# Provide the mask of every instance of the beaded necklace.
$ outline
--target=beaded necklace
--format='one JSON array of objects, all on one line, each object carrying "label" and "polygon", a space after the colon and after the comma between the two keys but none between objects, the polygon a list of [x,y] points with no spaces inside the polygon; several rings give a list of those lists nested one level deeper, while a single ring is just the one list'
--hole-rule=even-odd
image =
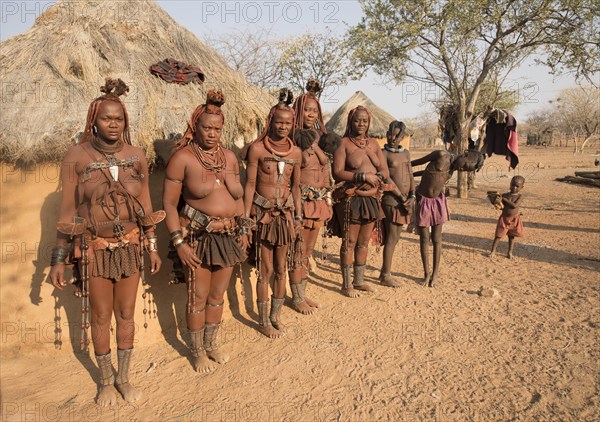
[{"label": "beaded necklace", "polygon": [[359,148],[361,149],[365,149],[368,144],[368,138],[357,138],[349,137],[350,141]]},{"label": "beaded necklace", "polygon": [[216,182],[219,186],[221,183],[222,176],[221,174],[224,169],[226,165],[226,161],[224,152],[220,145],[213,151],[204,150],[198,145],[194,142],[192,142],[192,150],[196,156],[202,166],[206,169],[214,173],[216,178]]}]

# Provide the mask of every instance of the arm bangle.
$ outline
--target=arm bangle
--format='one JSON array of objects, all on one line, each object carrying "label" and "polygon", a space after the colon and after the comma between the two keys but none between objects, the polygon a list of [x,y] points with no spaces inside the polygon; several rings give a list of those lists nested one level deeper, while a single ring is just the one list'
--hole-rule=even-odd
[{"label": "arm bangle", "polygon": [[68,255],[68,251],[66,248],[62,247],[54,247],[51,254],[51,258],[50,265],[53,266],[57,264],[64,264],[66,263],[66,259]]},{"label": "arm bangle", "polygon": [[182,232],[181,230],[177,230],[170,233],[170,239],[173,240],[177,238],[178,237],[182,236]]},{"label": "arm bangle", "polygon": [[180,247],[185,241],[184,240],[182,237],[178,237],[172,241],[173,246],[176,248]]}]

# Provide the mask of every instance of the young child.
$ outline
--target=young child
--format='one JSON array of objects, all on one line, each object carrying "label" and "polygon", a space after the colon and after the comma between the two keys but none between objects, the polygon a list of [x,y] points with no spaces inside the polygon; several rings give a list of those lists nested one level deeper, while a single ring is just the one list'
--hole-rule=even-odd
[{"label": "young child", "polygon": [[522,237],[524,232],[520,214],[520,207],[524,197],[519,193],[524,186],[525,180],[523,176],[514,176],[511,181],[510,186],[510,192],[502,194],[501,198],[503,210],[497,224],[495,236],[490,254],[490,257],[494,257],[498,244],[503,237],[508,234],[509,243],[507,257],[513,259],[514,237]]}]

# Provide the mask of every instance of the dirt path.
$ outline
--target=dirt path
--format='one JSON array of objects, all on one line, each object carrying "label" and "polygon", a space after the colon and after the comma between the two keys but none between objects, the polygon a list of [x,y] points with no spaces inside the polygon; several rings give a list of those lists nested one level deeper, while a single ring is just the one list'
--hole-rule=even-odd
[{"label": "dirt path", "polygon": [[[554,182],[554,178],[573,173],[576,168],[593,169],[593,156],[574,156],[567,150],[523,148],[520,174],[526,177],[524,215],[526,238],[516,244],[516,261],[502,257],[507,242],[500,243],[499,256],[493,261],[484,255],[490,247],[498,214],[485,199],[486,190],[508,191],[509,177],[503,157],[492,157],[478,179],[479,187],[468,200],[448,199],[453,218],[444,228],[444,253],[439,287],[427,289],[417,283],[422,275],[416,235],[406,234],[397,249],[393,272],[405,282],[402,288],[393,290],[377,287],[376,294],[351,300],[338,294],[341,281],[336,254],[340,242],[331,241],[327,250],[333,253],[326,261],[318,258],[309,293],[323,305],[316,316],[305,317],[286,307],[282,315],[289,328],[285,339],[269,340],[256,333],[249,314],[226,320],[220,339],[233,359],[210,375],[200,377],[190,368],[184,326],[178,330],[165,323],[156,339],[137,342],[132,378],[144,391],[143,399],[135,406],[122,402],[106,410],[95,405],[97,370],[87,354],[73,353],[70,342],[57,351],[48,344],[37,347],[4,345],[1,368],[3,421],[89,420],[190,421],[242,421],[511,420],[600,420],[599,374],[600,350],[599,346],[600,190]],[[382,257],[372,249],[366,276],[375,283]],[[176,321],[184,309],[160,309],[160,321]],[[482,286],[498,289],[500,297],[484,299],[475,293]],[[3,276],[2,289],[12,288],[24,295],[29,294],[27,283],[16,286]],[[425,153],[414,151],[413,158]]]}]

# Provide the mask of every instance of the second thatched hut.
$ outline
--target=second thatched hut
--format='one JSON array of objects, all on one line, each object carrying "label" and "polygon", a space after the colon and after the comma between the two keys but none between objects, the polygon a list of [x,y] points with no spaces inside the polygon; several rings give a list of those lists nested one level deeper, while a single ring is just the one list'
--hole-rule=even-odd
[{"label": "second thatched hut", "polygon": [[369,136],[376,138],[385,138],[389,123],[396,118],[378,106],[361,91],[356,91],[354,95],[339,108],[333,115],[326,124],[327,129],[341,136],[345,133],[347,122],[347,117],[350,110],[360,105],[366,107],[372,113],[372,118],[369,130]]}]

